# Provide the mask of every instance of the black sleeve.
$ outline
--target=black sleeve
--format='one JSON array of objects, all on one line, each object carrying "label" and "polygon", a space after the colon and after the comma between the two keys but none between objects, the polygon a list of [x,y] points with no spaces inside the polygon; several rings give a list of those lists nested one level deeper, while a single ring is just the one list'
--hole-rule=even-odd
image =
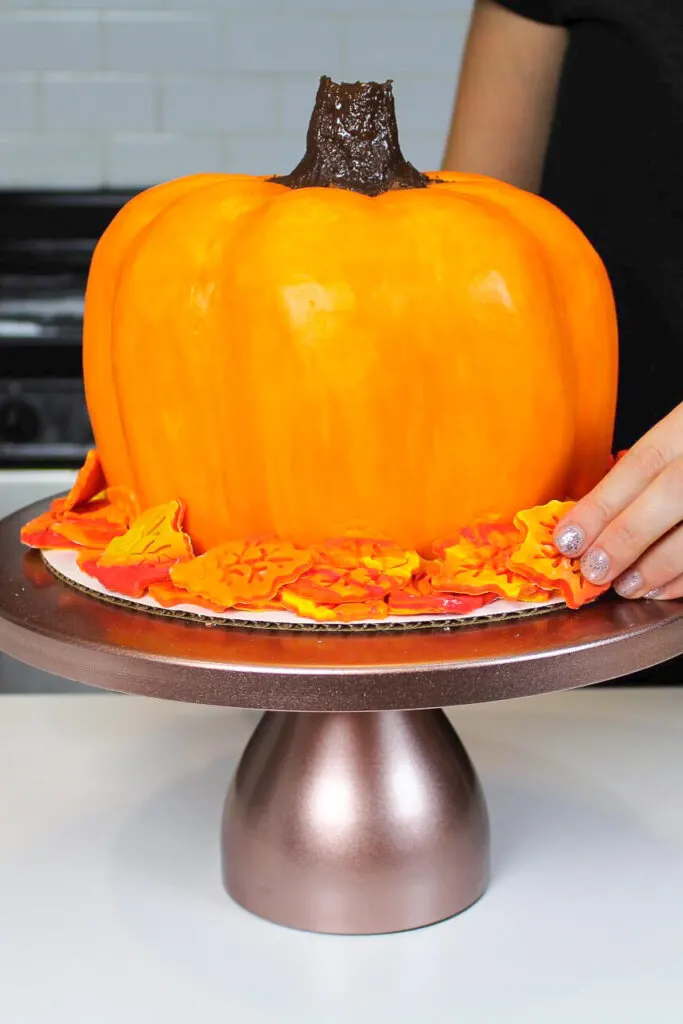
[{"label": "black sleeve", "polygon": [[567,9],[571,4],[566,0],[494,0],[501,6],[517,14],[534,21],[552,25],[565,25],[570,18]]}]

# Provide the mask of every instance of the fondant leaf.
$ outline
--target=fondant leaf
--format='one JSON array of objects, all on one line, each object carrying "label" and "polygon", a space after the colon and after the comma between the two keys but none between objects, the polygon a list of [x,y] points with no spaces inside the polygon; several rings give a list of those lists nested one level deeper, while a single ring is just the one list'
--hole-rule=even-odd
[{"label": "fondant leaf", "polygon": [[79,472],[72,488],[64,501],[63,510],[68,511],[90,500],[103,491],[106,486],[106,481],[97,450],[90,450],[86,456],[85,462]]},{"label": "fondant leaf", "polygon": [[139,598],[143,596],[151,584],[168,580],[171,561],[141,562],[133,564],[121,564],[101,565],[101,556],[93,558],[93,552],[88,552],[78,556],[78,563],[83,572],[98,580],[108,590],[128,597]]},{"label": "fondant leaf", "polygon": [[332,606],[349,603],[362,603],[368,600],[381,600],[388,594],[392,586],[391,578],[361,567],[347,570],[335,569],[330,566],[314,566],[287,588],[299,596],[313,602]]},{"label": "fondant leaf", "polygon": [[299,616],[321,622],[342,622],[347,623],[369,619],[385,619],[389,613],[389,607],[385,601],[372,601],[353,603],[344,603],[333,606],[320,604],[303,597],[287,587],[281,591],[280,597],[284,608],[295,613]]},{"label": "fondant leaf", "polygon": [[250,606],[252,602],[270,601],[278,592],[279,588],[298,579],[312,564],[311,551],[300,549],[287,542],[245,542],[237,541],[219,545],[195,559],[174,566],[171,572],[172,581],[193,595],[207,599],[225,608],[233,608],[237,605]]},{"label": "fondant leaf", "polygon": [[442,542],[434,547],[441,552],[443,561],[431,580],[435,591],[473,595],[492,594],[502,599],[542,603],[549,599],[549,594],[527,578],[515,572],[510,565],[510,556],[519,546],[523,535],[515,525],[494,519],[478,523],[462,531],[460,535],[451,542]]},{"label": "fondant leaf", "polygon": [[[90,500],[79,502],[76,507],[70,501],[77,489],[76,484],[69,497],[54,499],[49,510],[25,525],[21,531],[21,541],[29,546],[45,550],[61,548],[71,549],[92,548],[104,550],[113,539],[124,534],[138,513],[136,498],[124,488],[112,488],[106,491],[100,491]],[[97,471],[91,467],[87,476],[93,485],[93,474]],[[75,495],[88,493],[85,483]]]},{"label": "fondant leaf", "polygon": [[541,588],[556,591],[562,596],[570,608],[576,609],[593,600],[609,589],[609,584],[597,586],[587,581],[581,573],[579,559],[572,560],[560,554],[554,544],[554,532],[559,522],[574,506],[573,502],[552,501],[545,505],[522,511],[515,517],[515,522],[524,535],[520,548],[512,553],[509,560],[510,567],[517,573],[524,576]]},{"label": "fondant leaf", "polygon": [[420,558],[417,552],[403,549],[398,545],[386,540],[376,540],[359,537],[332,538],[316,548],[317,560],[323,565],[349,570],[363,568],[374,574],[386,576],[395,581],[408,581],[414,571],[419,568]]},{"label": "fondant leaf", "polygon": [[148,596],[153,597],[162,607],[171,608],[181,605],[195,605],[201,608],[217,612],[223,612],[224,608],[196,595],[192,596],[186,591],[173,584],[170,579],[152,583],[148,589]]},{"label": "fondant leaf", "polygon": [[191,558],[193,554],[191,540],[181,529],[184,513],[184,506],[181,501],[175,500],[145,511],[134,520],[127,532],[111,541],[100,557],[99,567],[128,566],[143,564],[171,564]]},{"label": "fondant leaf", "polygon": [[95,578],[107,589],[131,597],[142,597],[151,583],[169,580],[169,569],[179,561],[193,557],[190,538],[180,530],[185,509],[181,501],[173,501],[146,511],[137,518],[126,532],[111,541],[96,559],[85,557],[79,558],[79,564],[83,571]]},{"label": "fondant leaf", "polygon": [[495,598],[494,594],[464,595],[441,593],[421,594],[406,590],[395,590],[389,595],[388,604],[390,614],[402,616],[435,614],[442,615],[462,615],[491,603]]},{"label": "fondant leaf", "polygon": [[61,549],[70,549],[76,546],[73,542],[66,537],[56,533],[54,528],[57,521],[52,511],[47,511],[34,518],[22,527],[20,533],[20,539],[22,543],[29,547],[42,550]]}]

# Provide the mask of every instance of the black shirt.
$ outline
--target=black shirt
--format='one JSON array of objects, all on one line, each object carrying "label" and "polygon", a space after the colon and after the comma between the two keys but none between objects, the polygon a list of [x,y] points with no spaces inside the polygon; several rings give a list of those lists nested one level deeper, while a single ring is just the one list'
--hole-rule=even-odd
[{"label": "black shirt", "polygon": [[[614,450],[628,447],[683,399],[683,0],[497,0],[502,6],[537,21],[566,26],[571,33],[543,175],[542,194],[566,212],[585,232],[604,260],[612,282],[619,316],[620,352],[619,397]],[[680,683],[683,678],[682,657],[620,682]]]},{"label": "black shirt", "polygon": [[502,6],[533,20],[566,26],[571,33],[543,177],[542,194],[566,212],[585,232],[604,260],[615,292],[620,330],[620,374],[615,449],[626,448],[683,399],[683,0],[497,0]]}]

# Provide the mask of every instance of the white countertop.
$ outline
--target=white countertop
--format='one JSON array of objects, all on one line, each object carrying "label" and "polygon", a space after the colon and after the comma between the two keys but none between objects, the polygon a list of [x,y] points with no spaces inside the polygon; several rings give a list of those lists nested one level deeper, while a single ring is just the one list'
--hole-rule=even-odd
[{"label": "white countertop", "polygon": [[421,931],[385,937],[339,938],[291,932],[252,917],[232,903],[221,889],[218,859],[219,818],[228,780],[256,716],[251,713],[116,696],[5,696],[0,698],[0,1021],[15,1024],[379,1024],[677,1024],[683,1020],[683,690],[584,691],[457,710],[454,719],[479,769],[489,802],[494,840],[494,876],[489,892],[480,903],[457,919]]}]

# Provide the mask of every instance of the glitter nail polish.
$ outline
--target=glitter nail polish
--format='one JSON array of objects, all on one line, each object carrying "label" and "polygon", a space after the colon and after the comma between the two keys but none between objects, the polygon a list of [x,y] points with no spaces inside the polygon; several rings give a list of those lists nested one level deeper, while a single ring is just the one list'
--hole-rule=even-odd
[{"label": "glitter nail polish", "polygon": [[634,595],[643,587],[643,579],[641,575],[638,571],[631,571],[623,575],[617,579],[614,585],[615,591],[622,597],[626,598]]},{"label": "glitter nail polish", "polygon": [[610,562],[608,554],[603,549],[597,548],[592,548],[585,554],[581,560],[581,572],[588,581],[597,584],[604,582],[610,571]]},{"label": "glitter nail polish", "polygon": [[554,537],[554,542],[559,552],[564,555],[571,558],[576,557],[583,546],[585,539],[584,531],[579,526],[573,525],[568,525],[557,531]]},{"label": "glitter nail polish", "polygon": [[659,598],[662,592],[660,588],[656,588],[647,592],[644,596],[645,599],[655,599]]}]

